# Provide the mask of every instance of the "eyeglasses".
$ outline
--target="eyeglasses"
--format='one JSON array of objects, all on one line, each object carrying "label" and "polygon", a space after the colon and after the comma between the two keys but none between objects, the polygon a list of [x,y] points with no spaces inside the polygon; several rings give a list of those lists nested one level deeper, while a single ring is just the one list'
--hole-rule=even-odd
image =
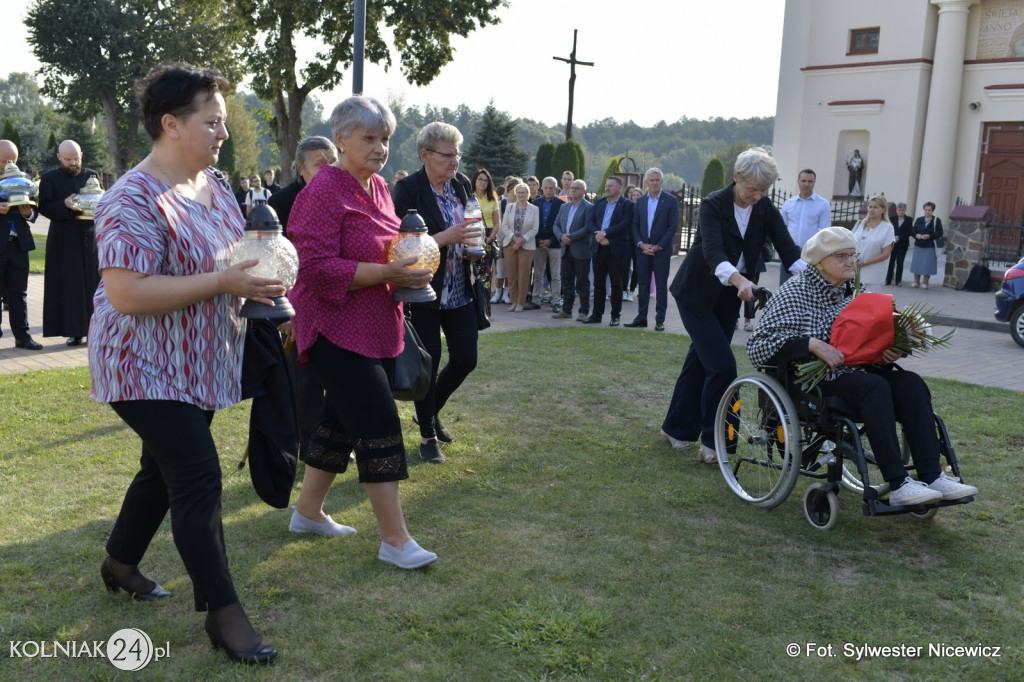
[{"label": "eyeglasses", "polygon": [[427,148],[427,151],[438,155],[448,160],[449,162],[453,160],[457,161],[461,161],[461,153],[444,153],[433,149]]},{"label": "eyeglasses", "polygon": [[858,253],[846,254],[834,253],[829,255],[841,261],[854,262],[858,260],[860,254]]}]

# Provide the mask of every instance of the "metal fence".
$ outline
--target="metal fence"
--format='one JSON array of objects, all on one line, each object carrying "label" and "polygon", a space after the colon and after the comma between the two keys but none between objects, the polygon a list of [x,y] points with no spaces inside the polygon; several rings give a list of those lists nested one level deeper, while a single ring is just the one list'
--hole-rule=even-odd
[{"label": "metal fence", "polygon": [[[1004,266],[1012,266],[1024,258],[1024,215],[1018,214],[1004,216],[994,213],[988,223],[985,238],[985,251],[982,259],[989,265]],[[967,206],[972,205],[958,197],[954,200],[956,206]]]},{"label": "metal fence", "polygon": [[[697,234],[699,227],[699,207],[703,198],[698,187],[687,186],[678,191],[670,192],[679,201],[680,215],[680,228],[677,233],[675,254],[686,253]],[[866,212],[865,202],[861,200],[835,200],[830,202],[832,214],[831,224],[851,228]],[[777,209],[781,209],[782,205],[794,194],[772,187],[767,195]]]}]

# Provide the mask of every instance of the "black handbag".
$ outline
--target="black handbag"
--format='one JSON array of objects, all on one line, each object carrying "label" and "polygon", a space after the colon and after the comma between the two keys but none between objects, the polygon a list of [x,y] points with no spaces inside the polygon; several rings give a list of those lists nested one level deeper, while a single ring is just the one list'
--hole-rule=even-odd
[{"label": "black handbag", "polygon": [[483,278],[477,278],[473,285],[474,303],[477,314],[477,327],[478,331],[485,330],[491,326],[490,319],[490,304]]},{"label": "black handbag", "polygon": [[429,390],[431,380],[432,360],[430,355],[423,345],[410,320],[407,316],[404,320],[405,327],[404,338],[404,349],[394,360],[394,365],[390,383],[393,397],[397,400],[406,401],[415,401],[423,399]]}]

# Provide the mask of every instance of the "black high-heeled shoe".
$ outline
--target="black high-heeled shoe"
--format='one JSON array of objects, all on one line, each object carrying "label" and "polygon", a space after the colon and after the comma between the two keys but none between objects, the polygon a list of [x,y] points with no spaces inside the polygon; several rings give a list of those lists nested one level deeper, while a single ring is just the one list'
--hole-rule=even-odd
[{"label": "black high-heeled shoe", "polygon": [[258,644],[250,650],[241,652],[231,649],[223,640],[218,627],[212,621],[208,613],[204,623],[204,627],[212,645],[215,650],[223,649],[232,661],[249,665],[266,665],[271,663],[277,658],[277,651],[260,640]]},{"label": "black high-heeled shoe", "polygon": [[129,588],[120,583],[110,567],[111,558],[109,556],[104,559],[101,565],[100,571],[101,577],[108,591],[112,593],[117,593],[120,588],[128,593],[130,598],[143,601],[153,601],[171,597],[172,593],[155,583],[153,589],[145,593],[134,592]]}]

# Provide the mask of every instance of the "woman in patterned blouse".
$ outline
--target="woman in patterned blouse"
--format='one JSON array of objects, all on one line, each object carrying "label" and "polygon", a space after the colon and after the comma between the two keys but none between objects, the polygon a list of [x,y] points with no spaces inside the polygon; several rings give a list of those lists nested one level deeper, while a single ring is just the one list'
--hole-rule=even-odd
[{"label": "woman in patterned blouse", "polygon": [[[830,343],[832,323],[854,296],[853,286],[857,265],[857,238],[846,228],[833,226],[819,231],[803,247],[801,258],[809,267],[783,284],[766,308],[761,321],[748,341],[747,350],[751,362],[756,365],[802,362],[816,356],[825,362],[834,374],[820,385],[823,394],[840,398],[857,411],[882,474],[891,489],[890,504],[915,505],[964,497],[978,493],[976,487],[965,485],[941,472],[939,449],[929,389],[920,376],[894,365],[900,354],[892,348],[883,354],[885,362],[879,365],[844,365],[844,354]],[[897,421],[901,422],[920,480],[910,478],[903,463],[895,426]]]},{"label": "woman in patterned blouse", "polygon": [[277,652],[263,643],[250,624],[236,594],[228,568],[221,519],[221,469],[209,427],[214,411],[240,401],[243,326],[237,315],[240,297],[271,304],[270,298],[286,291],[279,280],[251,276],[244,271],[257,263],[254,259],[229,267],[231,248],[242,236],[243,221],[231,188],[213,166],[228,135],[225,125],[227,83],[217,72],[184,65],[157,67],[144,82],[140,100],[145,126],[153,141],[152,152],[105,193],[95,213],[101,283],[96,292],[89,336],[92,397],[110,406],[142,439],[141,466],[126,494],[107,544],[101,574],[109,591],[125,590],[136,599],[151,601],[171,594],[139,572],[138,565],[169,509],[174,541],[192,581],[196,611],[208,611],[204,625],[214,647],[223,647],[233,660],[248,663],[270,663]]},{"label": "woman in patterned blouse", "polygon": [[289,233],[300,258],[297,282],[289,297],[296,311],[293,324],[300,363],[313,362],[327,391],[323,417],[302,457],[306,465],[302,488],[289,528],[294,532],[334,536],[351,535],[355,529],[337,523],[322,511],[324,500],[337,474],[345,471],[354,450],[359,475],[376,516],[381,540],[378,559],[405,569],[417,569],[436,560],[437,555],[420,547],[408,532],[399,499],[399,481],[409,477],[401,426],[388,378],[403,347],[403,305],[394,300],[395,287],[424,288],[431,282],[430,270],[406,268],[417,260],[413,257],[387,263],[388,246],[398,234],[399,222],[385,181],[377,174],[386,163],[390,138],[397,124],[388,107],[370,97],[354,96],[337,105],[329,120],[339,156],[337,164],[322,167],[297,197],[290,216]]}]

